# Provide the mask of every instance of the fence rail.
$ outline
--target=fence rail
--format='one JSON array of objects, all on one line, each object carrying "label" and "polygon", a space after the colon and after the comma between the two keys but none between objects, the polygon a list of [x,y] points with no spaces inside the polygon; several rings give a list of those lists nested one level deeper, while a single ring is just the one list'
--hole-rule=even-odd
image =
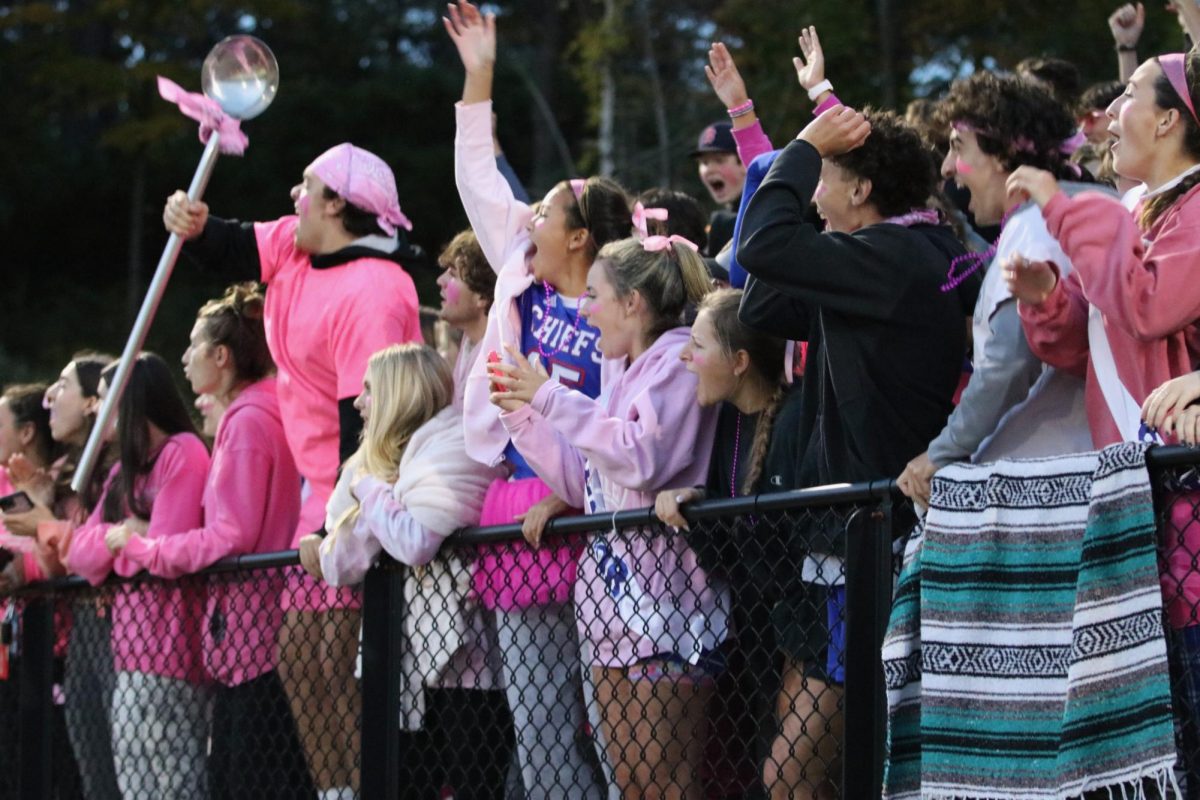
[{"label": "fence rail", "polygon": [[[614,796],[612,785],[632,781],[682,788],[681,797],[755,797],[787,787],[849,798],[879,796],[885,752],[885,700],[879,650],[888,620],[896,564],[893,541],[911,528],[912,512],[890,480],[698,503],[687,509],[690,531],[668,531],[648,509],[553,520],[539,552],[565,551],[582,565],[565,618],[552,620],[481,599],[478,575],[488,567],[530,558],[518,525],[466,529],[455,534],[431,567],[411,570],[389,562],[370,570],[358,596],[329,601],[328,590],[300,578],[295,552],[235,557],[173,583],[142,577],[92,587],[75,577],[28,586],[14,596],[13,670],[0,685],[0,731],[17,757],[0,776],[0,797],[312,797],[335,786],[357,784],[359,797],[382,800],[412,797]],[[1200,461],[1191,448],[1154,448],[1147,457],[1155,487]],[[1182,763],[1197,763],[1185,704],[1189,675],[1172,643]],[[554,673],[577,688],[556,696],[515,693],[522,671]],[[443,626],[408,624],[415,597],[428,614],[429,596],[413,595],[414,585],[433,595],[458,634],[447,640]],[[202,768],[207,791],[172,789],[170,771],[191,774]],[[116,770],[96,762],[97,743],[109,735]],[[646,740],[645,720],[664,721],[648,733],[662,753],[622,746]],[[663,588],[654,570],[685,570],[696,571]],[[626,776],[641,760],[662,762],[665,772]],[[185,699],[204,706],[194,715],[166,714]],[[187,735],[200,740],[200,762],[187,764]],[[402,715],[424,712],[420,730],[402,730]],[[412,674],[420,676],[422,711],[413,713]],[[531,776],[520,768],[541,758],[554,767]],[[138,736],[168,729],[157,750]],[[260,756],[253,766],[230,753],[239,747]],[[420,656],[440,663],[437,673],[421,672]],[[648,598],[641,605],[615,602],[636,592]],[[314,626],[308,612],[338,610]],[[82,728],[91,713],[109,726]],[[696,762],[700,784],[682,774]],[[538,629],[548,636],[520,639]]]}]

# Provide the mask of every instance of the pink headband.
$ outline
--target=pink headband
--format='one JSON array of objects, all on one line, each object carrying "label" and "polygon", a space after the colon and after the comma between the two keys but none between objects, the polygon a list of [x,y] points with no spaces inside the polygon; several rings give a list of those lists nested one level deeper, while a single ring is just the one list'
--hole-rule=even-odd
[{"label": "pink headband", "polygon": [[644,240],[649,236],[648,225],[648,220],[656,220],[665,222],[668,218],[668,210],[664,208],[645,208],[641,202],[636,202],[634,206],[632,218],[632,225],[638,234],[638,238]]},{"label": "pink headband", "polygon": [[[1059,143],[1058,154],[1069,157],[1086,141],[1086,137],[1080,130],[1076,133]],[[1039,151],[1033,141],[1024,135],[1018,135],[1011,143],[1012,149],[1018,152],[1037,156]],[[1003,142],[1003,137],[991,131],[978,128],[964,121],[957,121],[951,124],[955,130],[971,132],[978,135],[984,135],[999,142]]]},{"label": "pink headband", "polygon": [[694,252],[698,252],[698,246],[686,238],[677,234],[673,234],[669,236],[648,236],[642,242],[643,249],[648,252],[659,252],[670,249],[673,244],[680,244],[686,246]]},{"label": "pink headband", "polygon": [[386,163],[376,155],[348,143],[343,143],[326,151],[309,165],[309,170],[333,191],[353,205],[375,215],[379,226],[389,235],[395,235],[397,226],[412,231],[412,224],[400,209],[394,175]]},{"label": "pink headband", "polygon": [[1159,56],[1158,61],[1163,72],[1177,94],[1191,113],[1194,121],[1200,126],[1200,118],[1192,101],[1186,77],[1185,54],[1181,53],[1173,53]]}]

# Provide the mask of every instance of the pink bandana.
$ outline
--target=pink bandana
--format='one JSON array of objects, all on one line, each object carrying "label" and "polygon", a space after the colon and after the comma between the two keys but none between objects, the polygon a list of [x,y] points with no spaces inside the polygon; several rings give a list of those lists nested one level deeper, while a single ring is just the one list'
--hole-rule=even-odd
[{"label": "pink bandana", "polygon": [[1184,53],[1172,53],[1159,56],[1158,60],[1160,67],[1175,91],[1190,111],[1194,121],[1200,126],[1200,118],[1193,103],[1187,82],[1185,61],[1186,57]]},{"label": "pink bandana", "polygon": [[395,235],[397,226],[412,231],[412,224],[400,209],[394,175],[386,163],[376,155],[349,143],[342,143],[326,151],[309,165],[309,170],[333,191],[353,205],[375,215],[377,223],[389,235]]},{"label": "pink bandana", "polygon": [[188,92],[178,85],[162,76],[157,76],[158,90],[162,98],[177,105],[182,113],[200,123],[199,139],[206,145],[214,131],[219,133],[219,151],[227,155],[242,155],[248,145],[248,138],[240,129],[240,121],[227,115],[216,101],[203,94]]}]

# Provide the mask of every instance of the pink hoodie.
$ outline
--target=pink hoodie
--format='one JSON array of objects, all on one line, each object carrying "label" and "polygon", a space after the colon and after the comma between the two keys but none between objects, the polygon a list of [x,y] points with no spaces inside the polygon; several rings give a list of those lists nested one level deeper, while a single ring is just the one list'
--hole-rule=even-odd
[{"label": "pink hoodie", "polygon": [[[678,358],[690,331],[682,326],[662,334],[647,351],[620,373],[607,370],[601,396],[595,400],[550,381],[541,387],[530,404],[500,416],[519,451],[562,499],[593,514],[653,506],[656,491],[667,487],[702,485],[706,480],[718,408],[701,408],[695,400],[697,379]],[[585,658],[600,666],[627,666],[659,653],[676,653],[692,662],[724,641],[727,633],[728,588],[708,578],[683,538],[616,532],[593,535],[580,559],[574,599],[581,639],[587,643]]]},{"label": "pink hoodie", "polygon": [[1200,314],[1200,284],[1195,266],[1200,262],[1200,187],[1193,188],[1163,215],[1144,235],[1128,211],[1117,201],[1099,193],[1084,192],[1071,198],[1060,192],[1042,209],[1047,226],[1073,264],[1074,271],[1058,283],[1051,295],[1039,306],[1018,306],[1031,350],[1046,363],[1079,374],[1086,374],[1085,401],[1094,445],[1099,448],[1127,439],[1114,419],[1097,380],[1088,328],[1089,303],[1100,311],[1119,380],[1138,407],[1151,391],[1166,381],[1192,371],[1198,354],[1189,340]]},{"label": "pink hoodie", "polygon": [[[155,539],[132,536],[122,554],[157,577],[172,578],[200,570],[228,556],[289,550],[300,509],[300,478],[284,435],[274,378],[268,378],[244,388],[223,415],[215,438],[212,461],[203,498],[204,526]],[[277,601],[286,583],[282,573],[259,575],[248,573],[235,577],[210,579],[204,629],[204,657],[209,676],[232,687],[275,669],[274,646],[283,613]]]},{"label": "pink hoodie", "polygon": [[[112,636],[116,670],[134,671],[198,682],[202,681],[201,645],[204,599],[200,584],[179,585],[157,581],[118,589],[114,596]],[[151,471],[137,487],[152,506],[146,538],[155,539],[199,527],[202,522],[202,499],[211,458],[202,441],[192,433],[182,433],[169,437],[157,453]],[[114,559],[103,539],[111,524],[102,520],[105,499],[121,467],[119,462],[113,466],[100,499],[87,521],[72,534],[67,566],[94,585],[102,584],[111,572],[130,578],[142,568],[123,553]]]}]

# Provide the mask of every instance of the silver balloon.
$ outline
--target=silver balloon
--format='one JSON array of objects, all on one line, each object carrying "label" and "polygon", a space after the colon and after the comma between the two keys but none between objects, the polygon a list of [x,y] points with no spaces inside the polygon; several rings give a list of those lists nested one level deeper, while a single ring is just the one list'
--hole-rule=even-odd
[{"label": "silver balloon", "polygon": [[260,40],[250,35],[234,35],[224,39],[211,49],[202,66],[202,86],[204,94],[218,103],[227,114],[242,121],[259,116],[272,102],[278,89],[279,71],[277,62],[270,48]]}]

